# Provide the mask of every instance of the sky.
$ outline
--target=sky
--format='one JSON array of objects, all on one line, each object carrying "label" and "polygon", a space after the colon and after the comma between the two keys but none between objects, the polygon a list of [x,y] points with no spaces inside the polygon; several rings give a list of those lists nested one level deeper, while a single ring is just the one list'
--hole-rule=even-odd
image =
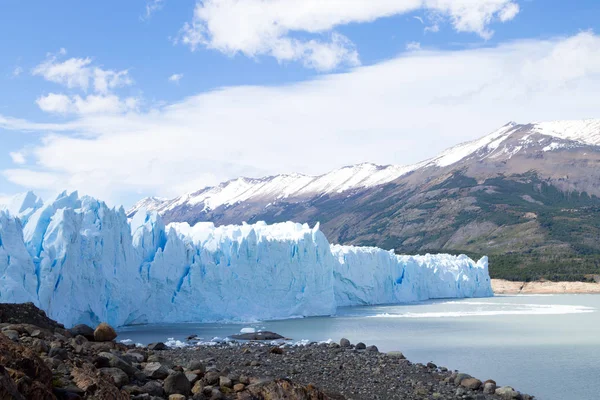
[{"label": "sky", "polygon": [[510,121],[527,122],[568,119],[599,118],[598,97],[600,90],[600,44],[599,27],[600,3],[596,0],[561,1],[555,0],[215,0],[43,1],[2,0],[0,8],[0,200],[30,189],[47,199],[64,190],[76,190],[125,207],[146,196],[173,197],[240,176],[257,177],[294,172],[317,175],[352,163],[411,164],[432,157],[450,146],[486,135]]}]

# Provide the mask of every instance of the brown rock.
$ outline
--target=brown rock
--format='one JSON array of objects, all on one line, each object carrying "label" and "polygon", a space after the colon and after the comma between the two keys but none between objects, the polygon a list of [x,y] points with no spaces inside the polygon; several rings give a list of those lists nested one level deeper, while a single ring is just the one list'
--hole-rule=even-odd
[{"label": "brown rock", "polygon": [[104,322],[99,324],[96,328],[94,332],[94,340],[98,342],[108,342],[114,340],[117,336],[116,331],[107,323]]},{"label": "brown rock", "polygon": [[13,375],[20,376],[15,383],[18,391],[24,398],[45,400],[48,399],[54,399],[52,392],[52,373],[43,361],[31,350],[13,342],[4,336],[0,334],[0,365],[13,371]]},{"label": "brown rock", "polygon": [[258,398],[273,399],[302,400],[327,400],[331,399],[322,392],[311,385],[306,387],[292,382],[286,379],[278,379],[276,380],[263,382],[251,385],[247,387],[248,392],[252,395]]},{"label": "brown rock", "polygon": [[0,365],[0,399],[4,399],[25,400],[25,398],[20,394],[14,381],[10,376],[8,372],[4,367]]},{"label": "brown rock", "polygon": [[129,395],[124,391],[119,390],[114,384],[111,378],[104,375],[94,368],[91,364],[85,363],[80,367],[74,367],[71,372],[74,382],[78,388],[86,392],[86,399],[103,400],[129,400]]},{"label": "brown rock", "polygon": [[241,383],[239,383],[233,386],[233,390],[236,392],[240,392],[244,390],[245,389],[245,385]]},{"label": "brown rock", "polygon": [[201,381],[197,381],[194,385],[191,390],[192,394],[195,394],[202,393],[204,389],[204,387]]},{"label": "brown rock", "polygon": [[465,378],[467,379],[463,379],[460,383],[460,385],[468,389],[475,390],[479,389],[481,387],[482,383],[481,381],[475,378]]}]

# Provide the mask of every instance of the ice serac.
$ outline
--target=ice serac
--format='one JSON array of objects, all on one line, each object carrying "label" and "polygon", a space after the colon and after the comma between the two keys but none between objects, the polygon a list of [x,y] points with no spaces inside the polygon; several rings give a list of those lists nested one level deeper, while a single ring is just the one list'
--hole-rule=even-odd
[{"label": "ice serac", "polygon": [[464,297],[485,297],[493,295],[488,269],[488,259],[484,257],[476,263],[465,255],[455,256],[444,254],[417,256],[397,255],[392,252],[373,247],[363,247],[332,245],[331,249],[338,262],[334,269],[336,302],[338,306],[389,304],[418,301],[430,299]]},{"label": "ice serac", "polygon": [[201,223],[191,226],[186,223],[165,225],[159,214],[141,209],[129,222],[123,209],[111,209],[104,203],[89,197],[80,197],[75,193],[61,193],[54,201],[41,204],[32,197],[19,206],[0,212],[0,302],[32,301],[52,317],[67,325],[105,321],[117,326],[126,324],[201,321],[243,321],[334,314],[337,306],[348,305],[394,303],[434,298],[487,296],[492,295],[485,258],[476,263],[464,256],[400,256],[380,249],[330,245],[319,228],[290,222],[271,225],[261,224],[216,227],[211,223]]},{"label": "ice serac", "polygon": [[19,219],[12,217],[7,211],[0,211],[0,302],[27,302],[36,300],[36,292],[37,282],[34,265],[24,244],[22,228]]}]

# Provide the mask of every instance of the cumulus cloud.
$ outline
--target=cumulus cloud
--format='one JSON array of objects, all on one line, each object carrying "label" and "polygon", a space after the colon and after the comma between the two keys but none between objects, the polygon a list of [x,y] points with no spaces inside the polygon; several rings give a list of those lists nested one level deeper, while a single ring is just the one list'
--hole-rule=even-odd
[{"label": "cumulus cloud", "polygon": [[55,93],[40,96],[35,102],[43,112],[66,114],[76,113],[80,114],[111,113],[123,112],[136,108],[138,100],[133,98],[121,99],[112,92],[118,88],[131,85],[133,82],[127,70],[116,71],[103,69],[97,66],[92,66],[92,58],[71,58],[61,62],[58,57],[66,55],[66,51],[63,47],[57,54],[49,54],[46,60],[32,70],[32,75],[41,76],[48,81],[63,85],[70,89],[78,89],[86,92],[90,89],[95,93],[83,96],[73,94]]},{"label": "cumulus cloud", "polygon": [[[325,71],[344,65],[356,66],[360,57],[350,40],[332,30],[336,27],[353,23],[371,22],[380,18],[403,14],[422,9],[439,19],[448,19],[456,31],[474,33],[488,39],[494,32],[488,28],[493,21],[505,22],[514,18],[520,10],[518,4],[513,0],[357,0],[273,0],[266,2],[262,0],[203,0],[196,3],[192,21],[185,24],[181,31],[179,40],[194,50],[202,46],[231,55],[240,53],[250,57],[265,55],[275,57],[279,62],[302,61],[305,66]],[[317,36],[312,39],[300,39],[293,36],[297,31]],[[440,30],[437,22],[426,29],[432,31]],[[330,38],[323,38],[323,34],[327,34]]]},{"label": "cumulus cloud", "polygon": [[406,53],[394,59],[370,66],[356,68],[346,73],[323,75],[314,80],[283,86],[250,86],[230,87],[199,94],[147,112],[133,111],[128,114],[89,114],[76,116],[63,124],[42,125],[0,116],[0,127],[16,130],[36,130],[44,134],[40,142],[28,144],[28,158],[36,168],[21,167],[1,171],[7,180],[24,187],[44,190],[77,189],[117,203],[130,203],[144,195],[172,196],[240,176],[260,176],[288,172],[320,174],[339,166],[368,161],[384,164],[410,164],[433,156],[450,146],[485,135],[511,120],[525,123],[533,121],[598,117],[597,94],[600,90],[600,37],[589,31],[571,37],[513,42],[496,47],[445,51],[424,50]]},{"label": "cumulus cloud", "polygon": [[[106,93],[110,89],[130,85],[133,83],[129,75],[127,70],[118,71],[110,70],[105,70],[96,66],[92,66],[92,59],[88,57],[84,58],[72,58],[62,61],[60,61],[57,55],[49,54],[46,60],[35,67],[32,71],[33,76],[41,76],[48,81],[60,84],[72,89],[76,88],[87,91],[91,84],[96,92]],[[58,55],[65,55],[67,50],[61,49]]]}]

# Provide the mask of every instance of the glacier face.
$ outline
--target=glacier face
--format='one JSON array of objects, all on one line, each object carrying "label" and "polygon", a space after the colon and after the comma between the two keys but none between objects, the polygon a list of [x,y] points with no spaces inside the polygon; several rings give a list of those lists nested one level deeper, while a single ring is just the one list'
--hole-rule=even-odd
[{"label": "glacier face", "polygon": [[80,323],[95,324],[103,320],[117,326],[137,323],[277,319],[299,316],[327,315],[334,314],[337,306],[397,303],[435,298],[492,296],[486,257],[476,263],[467,257],[443,255],[401,256],[376,248],[330,245],[319,228],[289,222],[271,225],[261,224],[216,227],[211,223],[200,223],[194,226],[184,223],[164,224],[159,215],[140,210],[129,222],[123,209],[115,210],[90,197],[80,197],[75,193],[61,193],[54,201],[44,204],[31,193],[13,201],[8,209],[0,212],[0,302],[33,302],[54,318],[68,326]]}]

